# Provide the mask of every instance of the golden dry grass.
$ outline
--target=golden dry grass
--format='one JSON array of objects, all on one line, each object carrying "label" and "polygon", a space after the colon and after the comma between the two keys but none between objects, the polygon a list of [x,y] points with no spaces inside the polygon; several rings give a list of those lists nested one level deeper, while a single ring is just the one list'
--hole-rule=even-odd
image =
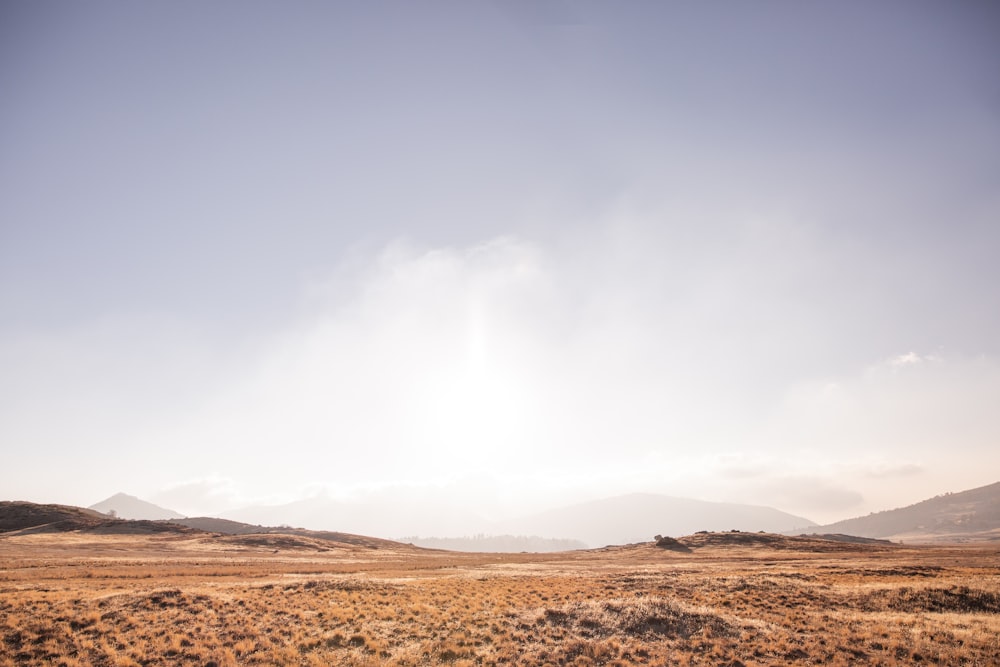
[{"label": "golden dry grass", "polygon": [[65,534],[0,537],[0,665],[589,665],[781,665],[785,664],[1000,665],[1000,550],[996,547],[876,547],[798,543],[703,543],[688,554],[643,545],[559,554],[473,554],[275,542],[184,535],[126,536]]}]

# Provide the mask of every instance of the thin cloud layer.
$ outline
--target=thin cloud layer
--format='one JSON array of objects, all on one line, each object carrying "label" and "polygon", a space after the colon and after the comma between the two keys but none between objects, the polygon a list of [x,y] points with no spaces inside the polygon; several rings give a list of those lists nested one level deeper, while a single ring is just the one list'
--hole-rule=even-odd
[{"label": "thin cloud layer", "polygon": [[[968,486],[980,482],[962,461],[943,461],[940,453],[956,442],[990,466],[998,430],[991,410],[1000,394],[1000,367],[989,357],[967,359],[909,352],[859,366],[855,375],[821,375],[814,366],[781,365],[789,356],[809,359],[813,342],[830,340],[824,329],[837,312],[812,314],[809,293],[793,285],[776,290],[787,273],[801,271],[814,242],[787,225],[733,239],[726,248],[702,246],[679,253],[671,243],[642,244],[633,224],[612,223],[590,229],[591,243],[557,247],[506,236],[473,246],[433,248],[398,241],[367,257],[353,255],[326,279],[304,285],[300,313],[289,323],[210,359],[205,339],[179,346],[177,337],[157,342],[121,336],[117,327],[66,338],[46,347],[16,347],[18,363],[9,367],[35,383],[22,400],[74,401],[86,415],[38,429],[13,408],[4,423],[33,447],[50,447],[72,437],[82,447],[115,452],[92,485],[103,488],[123,473],[161,490],[154,498],[189,514],[213,512],[239,504],[302,497],[310,488],[338,494],[395,497],[398,488],[447,487],[478,477],[491,482],[463,490],[463,503],[487,514],[509,513],[527,505],[638,490],[769,504],[822,520],[925,493],[914,477],[931,486]],[[181,367],[202,378],[185,396],[169,386]],[[56,350],[75,363],[41,363]],[[924,464],[886,464],[901,461],[938,461],[931,475]],[[752,281],[734,279],[752,261]],[[152,456],[157,463],[144,471],[135,461]],[[125,405],[130,419],[110,428]],[[216,476],[184,483],[200,471]]]}]

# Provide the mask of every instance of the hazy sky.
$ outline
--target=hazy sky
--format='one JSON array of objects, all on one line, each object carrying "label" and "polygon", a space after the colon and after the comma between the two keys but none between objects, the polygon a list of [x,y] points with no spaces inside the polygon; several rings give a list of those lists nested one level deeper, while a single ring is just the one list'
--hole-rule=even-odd
[{"label": "hazy sky", "polygon": [[325,494],[346,499],[420,492],[494,515],[631,491],[767,504],[825,522],[1000,480],[1000,5],[994,2],[274,2],[73,2],[6,0],[0,14],[0,497],[88,505],[121,489],[192,514]]}]

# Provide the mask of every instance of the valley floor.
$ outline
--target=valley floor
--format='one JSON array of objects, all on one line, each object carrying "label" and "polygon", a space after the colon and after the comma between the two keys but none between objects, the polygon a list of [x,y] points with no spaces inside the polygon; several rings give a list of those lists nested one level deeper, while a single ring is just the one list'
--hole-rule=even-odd
[{"label": "valley floor", "polygon": [[787,664],[1000,665],[1000,547],[866,545],[704,540],[689,551],[660,549],[650,544],[553,554],[468,554],[428,551],[406,546],[379,548],[286,540],[193,535],[96,535],[67,533],[0,536],[0,665],[503,665],[783,665]]}]

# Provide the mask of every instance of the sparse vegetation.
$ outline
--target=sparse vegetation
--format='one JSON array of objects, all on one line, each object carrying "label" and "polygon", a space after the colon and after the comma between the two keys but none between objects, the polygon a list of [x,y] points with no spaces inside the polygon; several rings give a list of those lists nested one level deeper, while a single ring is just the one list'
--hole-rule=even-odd
[{"label": "sparse vegetation", "polygon": [[747,533],[709,533],[672,540],[689,551],[655,547],[654,543],[557,554],[466,554],[339,544],[320,549],[314,541],[272,535],[265,542],[191,534],[103,535],[60,533],[0,537],[0,665],[334,665],[781,665],[785,664],[984,665],[1000,664],[1000,550],[996,546],[907,548],[896,545],[865,545]]}]

